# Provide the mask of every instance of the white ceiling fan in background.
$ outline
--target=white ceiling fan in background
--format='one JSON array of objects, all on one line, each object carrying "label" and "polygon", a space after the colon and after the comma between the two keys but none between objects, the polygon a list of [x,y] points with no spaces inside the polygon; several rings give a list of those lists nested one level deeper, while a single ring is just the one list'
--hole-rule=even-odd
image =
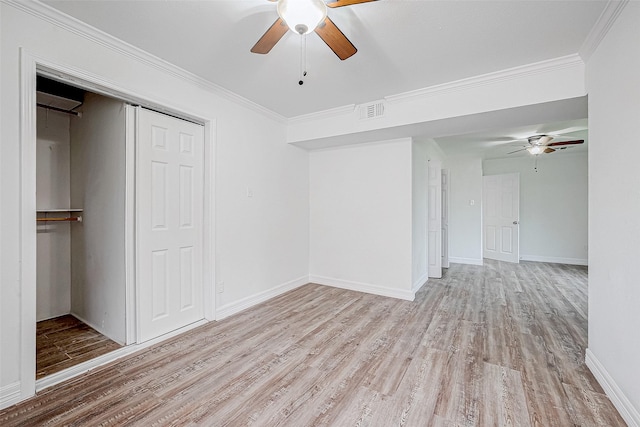
[{"label": "white ceiling fan in background", "polygon": [[532,155],[549,154],[559,150],[563,150],[572,146],[583,144],[585,140],[579,139],[572,139],[561,136],[563,135],[554,136],[543,134],[526,137],[526,141],[528,145],[523,146],[523,148],[509,152],[508,154],[512,154],[526,150]]}]

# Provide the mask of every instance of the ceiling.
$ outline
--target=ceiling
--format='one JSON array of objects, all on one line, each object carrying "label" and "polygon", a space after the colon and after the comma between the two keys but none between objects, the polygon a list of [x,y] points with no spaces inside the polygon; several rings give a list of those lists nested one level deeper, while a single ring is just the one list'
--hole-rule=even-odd
[{"label": "ceiling", "polygon": [[[264,0],[128,1],[44,0],[47,4],[288,118],[342,106],[372,101],[391,95],[517,66],[577,53],[605,6],[607,1],[592,0],[548,1],[467,1],[385,0],[328,10],[330,17],[359,50],[352,58],[342,61],[313,33],[307,36],[307,76],[303,86],[298,85],[300,66],[300,36],[290,32],[266,55],[253,54],[249,50],[277,18],[275,3]],[[523,133],[525,129],[504,129],[495,133],[495,137]],[[462,145],[464,136],[455,142],[447,145]]]}]

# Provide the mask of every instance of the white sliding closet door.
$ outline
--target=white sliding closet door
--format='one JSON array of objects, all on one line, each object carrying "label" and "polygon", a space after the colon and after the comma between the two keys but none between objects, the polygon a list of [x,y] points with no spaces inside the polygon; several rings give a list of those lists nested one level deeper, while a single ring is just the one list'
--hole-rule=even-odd
[{"label": "white sliding closet door", "polygon": [[203,233],[204,127],[193,123],[137,107],[136,216],[137,256],[137,302],[138,343],[146,341],[204,318],[203,299]]}]

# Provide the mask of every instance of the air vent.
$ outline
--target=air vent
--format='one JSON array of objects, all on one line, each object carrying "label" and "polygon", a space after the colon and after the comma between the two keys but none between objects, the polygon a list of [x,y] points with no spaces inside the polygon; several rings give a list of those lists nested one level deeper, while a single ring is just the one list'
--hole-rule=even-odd
[{"label": "air vent", "polygon": [[367,104],[362,104],[360,107],[360,119],[365,120],[380,117],[384,115],[384,102],[380,101],[376,102]]}]

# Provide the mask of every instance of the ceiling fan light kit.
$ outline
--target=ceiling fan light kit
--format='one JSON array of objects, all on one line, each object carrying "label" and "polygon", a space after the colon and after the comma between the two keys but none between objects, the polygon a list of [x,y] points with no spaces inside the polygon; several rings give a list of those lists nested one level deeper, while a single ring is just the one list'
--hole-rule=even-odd
[{"label": "ceiling fan light kit", "polygon": [[277,4],[277,12],[280,17],[287,25],[291,30],[301,35],[307,34],[315,30],[327,16],[327,7],[323,0],[279,0]]},{"label": "ceiling fan light kit", "polygon": [[526,148],[528,149],[526,150],[530,152],[529,153],[533,155],[537,155],[542,153],[545,151],[545,147],[540,145],[535,145],[531,147]]}]

